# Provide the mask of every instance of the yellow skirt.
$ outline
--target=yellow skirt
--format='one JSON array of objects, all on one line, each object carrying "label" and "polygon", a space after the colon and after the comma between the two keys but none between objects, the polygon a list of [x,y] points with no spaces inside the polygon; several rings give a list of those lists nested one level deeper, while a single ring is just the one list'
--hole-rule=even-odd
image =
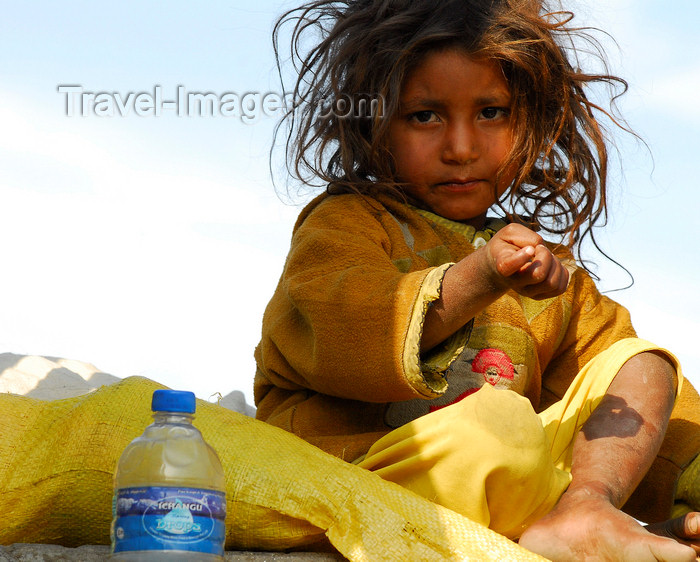
[{"label": "yellow skirt", "polygon": [[678,394],[680,390],[682,377],[677,359],[671,354],[644,340],[626,339],[618,342],[586,364],[574,380],[562,400],[537,415],[527,399],[511,391],[495,389],[488,385],[457,403],[421,417],[393,431],[375,443],[358,465],[510,538],[517,538],[527,526],[550,511],[571,482],[571,459],[574,440],[581,427],[602,399],[614,377],[625,362],[633,356],[650,350],[663,351],[675,362],[679,379]]}]

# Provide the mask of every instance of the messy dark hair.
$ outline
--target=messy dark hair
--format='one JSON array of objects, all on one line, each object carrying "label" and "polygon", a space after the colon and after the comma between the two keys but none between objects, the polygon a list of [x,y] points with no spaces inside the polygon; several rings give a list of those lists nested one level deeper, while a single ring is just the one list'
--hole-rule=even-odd
[{"label": "messy dark hair", "polygon": [[[501,169],[518,168],[513,184],[498,204],[507,218],[556,236],[572,250],[587,234],[598,248],[592,228],[607,221],[606,179],[608,164],[607,134],[598,121],[601,116],[625,129],[612,111],[616,97],[628,89],[625,81],[609,73],[601,46],[586,29],[571,27],[572,12],[552,10],[544,0],[317,0],[285,13],[274,26],[273,41],[281,77],[283,64],[280,52],[280,38],[285,24],[292,24],[291,53],[296,73],[292,103],[282,123],[288,126],[286,149],[288,170],[308,186],[320,180],[331,193],[353,192],[402,191],[395,179],[393,160],[386,145],[390,119],[397,110],[402,82],[427,53],[455,47],[474,57],[494,60],[500,65],[511,93],[512,148]],[[325,109],[341,100],[356,101],[359,96],[379,102],[369,114],[345,118]],[[611,111],[593,102],[585,92],[594,82],[609,86]],[[602,72],[586,73],[578,67],[581,52],[595,57],[602,65]]]}]

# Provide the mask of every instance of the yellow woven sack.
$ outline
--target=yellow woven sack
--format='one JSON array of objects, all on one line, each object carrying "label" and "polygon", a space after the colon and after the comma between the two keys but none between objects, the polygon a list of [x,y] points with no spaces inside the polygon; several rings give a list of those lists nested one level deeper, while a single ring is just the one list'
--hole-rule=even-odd
[{"label": "yellow woven sack", "polygon": [[[226,474],[227,490],[227,549],[280,550],[314,544],[326,539],[348,559],[361,561],[398,560],[536,560],[540,558],[490,530],[387,481],[370,472],[337,459],[286,432],[218,406],[198,400],[195,424],[220,456]],[[0,543],[53,543],[68,546],[109,543],[113,470],[124,447],[151,422],[150,401],[153,390],[164,387],[144,378],[133,377],[76,398],[46,402],[10,394],[0,395]]]}]

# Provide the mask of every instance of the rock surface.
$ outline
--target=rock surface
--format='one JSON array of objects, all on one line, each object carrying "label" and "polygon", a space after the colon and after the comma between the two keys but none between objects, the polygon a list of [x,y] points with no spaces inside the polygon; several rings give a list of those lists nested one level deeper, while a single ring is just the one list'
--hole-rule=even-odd
[{"label": "rock surface", "polygon": [[[57,562],[62,561],[97,562],[108,560],[109,556],[109,547],[102,545],[87,545],[75,548],[71,548],[55,545],[33,544],[14,544],[7,546],[0,546],[0,562]],[[227,551],[225,557],[226,562],[265,562],[269,561],[290,562],[321,562],[340,561],[345,560],[340,554],[299,552],[291,553]]]}]

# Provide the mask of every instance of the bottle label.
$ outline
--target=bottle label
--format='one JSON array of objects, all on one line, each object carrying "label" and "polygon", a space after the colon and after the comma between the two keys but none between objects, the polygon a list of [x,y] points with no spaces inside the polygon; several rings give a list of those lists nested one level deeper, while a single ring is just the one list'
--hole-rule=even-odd
[{"label": "bottle label", "polygon": [[156,550],[160,551],[167,550],[194,551],[224,556],[226,500],[223,492],[211,490],[177,487],[153,487],[124,488],[116,490],[113,505],[113,552]]}]

